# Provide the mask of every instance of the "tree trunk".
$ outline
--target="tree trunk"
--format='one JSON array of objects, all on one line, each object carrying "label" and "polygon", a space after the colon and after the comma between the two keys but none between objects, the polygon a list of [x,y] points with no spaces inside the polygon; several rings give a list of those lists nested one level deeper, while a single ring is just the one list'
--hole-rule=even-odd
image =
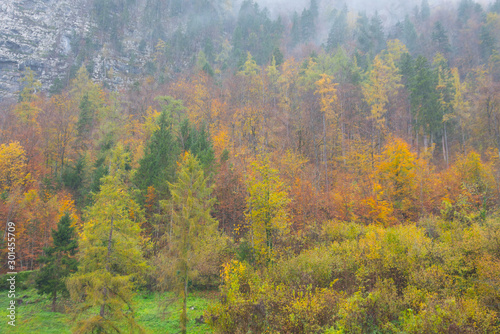
[{"label": "tree trunk", "polygon": [[[111,223],[107,249],[106,266],[106,271],[110,271],[109,263],[110,261],[110,256],[112,248],[111,249],[112,244],[113,224],[113,216],[111,219]],[[105,286],[103,289],[103,303],[101,306],[99,315],[104,318],[105,310],[105,302],[107,298],[107,289]]]},{"label": "tree trunk", "polygon": [[188,285],[188,276],[187,263],[185,263],[184,266],[185,272],[184,279],[183,300],[183,307],[181,315],[180,323],[181,331],[182,334],[186,334],[187,332],[187,305]]},{"label": "tree trunk", "polygon": [[325,178],[325,188],[326,192],[329,192],[328,170],[328,166],[326,150],[326,144],[327,146],[326,139],[326,116],[324,112],[323,114],[323,154]]},{"label": "tree trunk", "polygon": [[464,156],[466,153],[465,142],[465,138],[464,131],[462,123],[462,119],[460,119],[461,136],[462,138],[462,145]]},{"label": "tree trunk", "polygon": [[446,154],[445,156],[446,164],[447,169],[449,165],[449,152],[448,147],[447,130],[446,123],[444,123],[444,138],[445,150]]},{"label": "tree trunk", "polygon": [[52,304],[52,312],[56,312],[56,305],[57,295],[57,291],[56,289],[53,293]]}]

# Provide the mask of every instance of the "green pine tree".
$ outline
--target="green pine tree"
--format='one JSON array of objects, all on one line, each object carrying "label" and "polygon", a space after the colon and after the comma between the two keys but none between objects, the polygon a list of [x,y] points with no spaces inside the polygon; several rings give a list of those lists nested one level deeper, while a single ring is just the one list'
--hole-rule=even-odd
[{"label": "green pine tree", "polygon": [[422,0],[421,7],[420,16],[423,21],[427,20],[430,16],[430,8],[429,4],[427,0]]},{"label": "green pine tree", "polygon": [[52,311],[55,312],[58,294],[64,296],[68,295],[64,280],[67,276],[76,271],[78,262],[75,256],[77,249],[77,242],[75,238],[75,228],[71,226],[71,218],[67,212],[60,220],[57,226],[57,230],[52,230],[53,246],[44,249],[45,256],[39,257],[39,262],[43,264],[36,278],[36,288],[39,294],[44,294],[51,295],[52,301]]},{"label": "green pine tree", "polygon": [[175,174],[175,163],[179,153],[179,147],[172,133],[172,122],[167,111],[163,111],[158,118],[158,128],[151,136],[146,145],[144,156],[139,163],[139,167],[134,177],[134,183],[144,194],[149,186],[153,186],[161,197],[168,195],[168,187],[164,181],[173,181]]},{"label": "green pine tree", "polygon": [[195,126],[191,124],[186,118],[181,125],[179,142],[180,140],[180,145],[185,152],[189,151],[198,159],[205,173],[208,173],[213,165],[215,158],[214,152],[208,131],[206,129],[205,125],[201,125],[199,129]]},{"label": "green pine tree", "polygon": [[332,50],[336,48],[342,44],[346,40],[347,36],[348,29],[347,16],[347,8],[345,5],[341,11],[334,10],[334,14],[335,18],[329,33],[327,43],[327,49]]}]

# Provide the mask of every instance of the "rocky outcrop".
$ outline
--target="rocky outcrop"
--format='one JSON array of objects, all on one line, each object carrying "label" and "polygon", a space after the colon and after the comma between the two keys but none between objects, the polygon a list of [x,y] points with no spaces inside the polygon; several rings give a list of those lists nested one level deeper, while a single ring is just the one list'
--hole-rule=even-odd
[{"label": "rocky outcrop", "polygon": [[48,88],[56,78],[67,74],[69,65],[68,58],[71,53],[71,36],[76,34],[82,35],[89,31],[91,27],[89,20],[87,0],[2,0],[0,7],[0,100],[14,96],[20,90],[19,79],[23,70],[28,67],[35,71],[44,88]]},{"label": "rocky outcrop", "polygon": [[[43,90],[48,90],[57,77],[66,83],[70,75],[74,74],[79,66],[86,65],[91,75],[95,80],[105,82],[108,87],[115,89],[129,85],[143,74],[144,64],[150,60],[150,48],[145,48],[140,52],[139,45],[145,33],[139,26],[146,1],[140,0],[135,3],[135,15],[131,16],[126,30],[120,38],[122,49],[119,53],[110,44],[111,35],[100,30],[95,21],[93,10],[93,0],[2,0],[0,4],[0,101],[15,97],[21,88],[19,80],[24,70],[29,66],[36,74],[36,78],[41,81]],[[81,47],[84,40],[90,40],[91,50]]]}]

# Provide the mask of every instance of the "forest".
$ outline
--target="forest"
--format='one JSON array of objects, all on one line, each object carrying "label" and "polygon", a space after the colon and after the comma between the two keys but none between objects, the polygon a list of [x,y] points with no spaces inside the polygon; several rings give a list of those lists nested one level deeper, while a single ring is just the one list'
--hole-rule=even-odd
[{"label": "forest", "polygon": [[[393,26],[385,26],[379,13],[352,12],[347,6],[327,7],[326,2],[311,0],[303,11],[280,17],[251,0],[244,0],[235,18],[220,13],[210,1],[148,1],[147,21],[151,34],[141,47],[152,47],[154,58],[147,64],[146,73],[128,87],[112,90],[106,82],[94,81],[89,73],[93,65],[85,55],[93,44],[80,40],[82,56],[76,58],[67,81],[56,80],[50,91],[43,91],[34,71],[26,67],[17,101],[0,105],[0,216],[5,228],[0,244],[1,272],[0,293],[7,296],[7,272],[17,271],[17,282],[46,299],[47,314],[66,314],[67,333],[165,333],[141,325],[136,316],[137,297],[147,293],[170,297],[151,306],[156,320],[168,304],[176,309],[174,333],[500,333],[500,43],[500,0],[487,4],[464,0],[452,5],[432,6],[425,0]],[[94,0],[100,41],[113,36],[109,46],[118,50],[132,1]],[[187,326],[194,321],[189,296],[210,291],[210,298],[197,321],[204,329]],[[165,14],[173,22],[187,15],[194,18],[170,35],[158,16]],[[11,252],[15,252],[15,267],[7,267]],[[13,331],[28,332],[19,321]],[[15,235],[15,247],[9,242],[10,231]]]}]

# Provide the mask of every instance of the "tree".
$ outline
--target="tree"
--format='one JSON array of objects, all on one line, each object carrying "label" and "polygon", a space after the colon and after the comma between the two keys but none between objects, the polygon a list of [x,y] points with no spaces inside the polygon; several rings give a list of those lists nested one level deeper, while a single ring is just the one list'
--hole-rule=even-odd
[{"label": "tree", "polygon": [[327,122],[332,124],[333,130],[334,141],[338,143],[340,140],[341,132],[339,126],[339,117],[338,112],[335,112],[334,108],[337,97],[337,84],[332,82],[333,78],[325,74],[321,74],[321,78],[314,83],[317,87],[315,94],[319,95],[323,122],[323,161],[324,165],[326,192],[329,188],[327,154]]},{"label": "tree", "polygon": [[12,142],[7,145],[3,144],[0,145],[0,184],[1,198],[0,203],[4,204],[7,212],[2,237],[2,242],[4,241],[7,232],[8,224],[11,220],[18,206],[26,185],[31,178],[28,172],[28,168],[26,156],[24,148],[17,142]]},{"label": "tree", "polygon": [[125,170],[126,156],[122,147],[118,146],[114,151],[111,159],[109,175],[103,177],[101,190],[95,197],[95,203],[86,211],[86,221],[81,232],[79,241],[80,249],[80,265],[77,273],[71,276],[68,281],[67,286],[72,298],[75,302],[83,302],[75,309],[77,316],[90,309],[99,309],[99,313],[92,315],[86,314],[84,319],[77,322],[75,333],[104,332],[115,332],[120,333],[122,324],[127,323],[131,333],[135,330],[142,331],[134,318],[134,311],[132,307],[133,287],[135,283],[139,281],[147,268],[146,262],[143,258],[141,245],[143,241],[141,235],[142,212],[129,193],[125,184],[126,174]]},{"label": "tree", "polygon": [[371,108],[371,114],[370,118],[375,120],[376,126],[379,131],[386,129],[386,120],[385,115],[387,111],[386,106],[389,101],[389,94],[394,94],[397,87],[397,80],[392,79],[392,75],[397,74],[392,71],[390,67],[384,63],[380,57],[376,56],[373,63],[373,68],[369,75],[368,80],[363,87],[363,93],[366,101]]},{"label": "tree", "polygon": [[36,280],[36,287],[39,294],[47,294],[52,295],[52,311],[55,312],[58,292],[64,295],[68,295],[64,280],[68,276],[77,270],[77,260],[75,256],[77,249],[77,243],[75,239],[75,227],[71,227],[72,221],[68,212],[58,221],[57,230],[52,229],[53,246],[44,249],[45,255],[39,258],[39,262],[45,265],[41,268]]},{"label": "tree", "polygon": [[292,20],[292,26],[290,34],[291,38],[291,47],[293,47],[300,43],[301,39],[300,23],[300,19],[298,14],[295,10]]},{"label": "tree", "polygon": [[245,214],[248,224],[251,242],[252,246],[260,260],[265,263],[272,261],[275,255],[274,245],[277,234],[287,230],[289,223],[289,219],[287,211],[287,206],[290,201],[285,188],[285,184],[279,179],[278,170],[271,168],[267,157],[261,162],[257,161],[252,164],[250,174],[246,182],[248,191],[246,212]]},{"label": "tree", "polygon": [[331,50],[339,46],[348,38],[347,34],[348,30],[347,13],[347,6],[344,6],[341,11],[334,10],[334,21],[329,32],[327,43],[327,49]]},{"label": "tree", "polygon": [[368,53],[375,54],[379,52],[384,48],[385,40],[382,22],[382,20],[377,12],[369,20],[365,13],[361,13],[356,22],[357,29],[357,33],[358,45],[360,49],[363,53]]},{"label": "tree", "polygon": [[448,36],[445,29],[439,20],[434,24],[432,32],[432,40],[436,45],[437,50],[442,53],[445,54],[451,51],[451,47],[450,45]]},{"label": "tree", "polygon": [[51,155],[54,167],[54,175],[60,177],[64,169],[66,160],[70,154],[70,149],[75,140],[77,121],[77,108],[74,102],[67,93],[60,95],[55,95],[51,98],[50,103],[44,112],[45,120],[42,124],[43,128],[43,135],[46,142],[46,153],[48,160]]},{"label": "tree", "polygon": [[199,161],[205,173],[208,173],[213,165],[215,159],[213,147],[210,138],[209,134],[204,125],[205,124],[200,125],[199,129],[195,126],[190,124],[190,123],[187,119],[182,122],[180,129],[180,145],[185,152],[188,151],[192,153]]},{"label": "tree", "polygon": [[401,140],[396,139],[386,145],[382,158],[376,167],[376,172],[379,184],[375,184],[375,191],[379,193],[381,198],[385,199],[400,215],[400,222],[410,218],[416,218],[414,215],[416,210],[414,203],[416,184],[416,155],[409,150],[408,144]]},{"label": "tree", "polygon": [[452,68],[451,71],[453,90],[453,101],[452,99],[453,114],[449,117],[452,118],[458,119],[461,135],[461,141],[462,151],[465,155],[466,152],[465,147],[465,125],[469,116],[470,116],[469,112],[470,106],[469,101],[466,100],[464,95],[466,94],[467,88],[465,83],[461,82],[459,73],[457,68]]},{"label": "tree", "polygon": [[168,183],[172,196],[171,200],[164,200],[159,202],[163,209],[173,212],[170,232],[167,236],[167,246],[160,255],[160,271],[170,278],[177,293],[182,299],[182,311],[180,319],[181,332],[186,334],[188,284],[197,276],[196,266],[205,261],[221,242],[221,236],[217,229],[218,222],[210,216],[215,200],[211,195],[213,187],[207,185],[207,179],[199,162],[193,154],[187,152],[183,155],[177,171],[178,177],[176,183]]},{"label": "tree", "polygon": [[28,172],[24,148],[17,142],[12,142],[7,145],[3,144],[0,145],[0,190],[3,192],[9,192],[23,185],[29,177]]},{"label": "tree", "polygon": [[448,61],[442,54],[437,53],[433,63],[438,79],[436,87],[438,94],[438,99],[440,106],[439,110],[435,111],[442,113],[443,131],[442,135],[443,157],[447,166],[449,162],[448,135],[447,126],[453,112],[453,101],[455,93],[454,92],[452,73],[448,65]]},{"label": "tree", "polygon": [[429,4],[427,0],[422,0],[421,7],[421,11],[420,16],[423,21],[427,20],[430,16],[430,9]]},{"label": "tree", "polygon": [[409,18],[408,14],[402,24],[402,40],[409,50],[411,52],[415,51],[417,46],[417,42],[418,36],[414,25]]},{"label": "tree", "polygon": [[380,51],[384,49],[385,43],[385,38],[383,28],[382,18],[378,15],[378,12],[374,12],[376,13],[371,17],[370,24],[370,32],[373,45],[373,51],[375,54],[380,52]]},{"label": "tree", "polygon": [[281,38],[283,27],[280,18],[273,22],[269,17],[269,11],[266,9],[260,9],[258,4],[251,0],[246,0],[242,2],[238,16],[237,25],[233,34],[233,59],[241,62],[237,65],[241,65],[244,61],[245,52],[251,52],[255,57],[257,63],[262,64],[267,63],[270,59],[274,48],[279,46],[279,42]]},{"label": "tree", "polygon": [[242,85],[240,95],[240,105],[235,116],[236,120],[235,124],[239,127],[242,135],[247,138],[250,143],[252,148],[256,149],[261,134],[267,119],[264,113],[267,111],[261,106],[264,98],[264,83],[260,74],[260,68],[253,59],[252,55],[248,52],[246,61],[241,69],[237,74],[239,78],[241,78]]},{"label": "tree", "polygon": [[175,173],[175,163],[179,150],[177,142],[172,133],[172,124],[167,111],[163,111],[158,118],[157,123],[158,127],[153,133],[147,143],[145,149],[144,156],[139,163],[140,165],[134,177],[134,182],[141,191],[145,192],[149,186],[153,186],[158,191],[159,195],[163,197],[168,194],[168,188],[165,181],[173,181]]},{"label": "tree", "polygon": [[307,43],[308,42],[312,42],[312,41],[315,37],[315,26],[314,17],[311,11],[311,10],[304,9],[301,15],[300,21],[301,27],[301,33],[302,41]]},{"label": "tree", "polygon": [[19,103],[15,106],[15,112],[22,124],[27,125],[33,125],[37,123],[37,117],[40,110],[36,107],[34,103],[38,98],[36,94],[41,88],[41,82],[35,79],[35,72],[28,67],[27,67],[23,76],[20,80],[20,82],[23,87],[20,93],[19,99]]},{"label": "tree", "polygon": [[417,143],[420,130],[423,130],[425,148],[427,148],[427,135],[430,135],[431,143],[433,142],[433,136],[440,130],[442,121],[442,113],[435,111],[440,111],[439,97],[436,88],[438,82],[436,73],[431,70],[428,60],[422,56],[418,56],[411,69],[409,68],[404,71],[413,75],[409,78],[408,77],[410,90],[411,110],[416,125]]}]

